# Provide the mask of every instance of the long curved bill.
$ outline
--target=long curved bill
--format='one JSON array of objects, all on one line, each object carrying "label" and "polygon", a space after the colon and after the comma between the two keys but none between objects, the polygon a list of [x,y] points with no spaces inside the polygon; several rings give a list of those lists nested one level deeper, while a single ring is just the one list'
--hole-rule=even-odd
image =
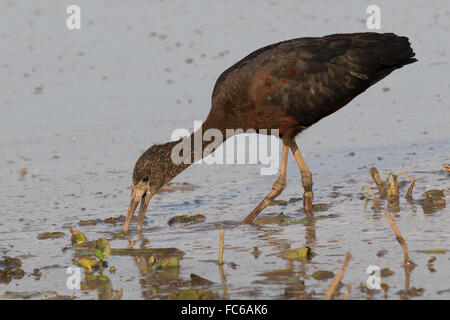
[{"label": "long curved bill", "polygon": [[[140,210],[140,216],[141,216],[142,211],[145,216],[145,211],[147,209],[148,203],[145,198],[151,198],[147,196],[145,196],[146,192],[134,187],[132,187],[133,189],[131,200],[128,211],[126,219],[123,230],[123,232],[127,232],[129,228],[130,223],[133,217],[137,207],[140,201],[142,202]],[[145,207],[145,210],[142,209]],[[146,206],[145,204],[146,201]]]},{"label": "long curved bill", "polygon": [[142,226],[147,208],[149,204],[150,198],[151,200],[151,196],[148,191],[142,198],[140,207],[139,212],[137,228],[138,233],[139,232],[141,232],[142,228]]}]

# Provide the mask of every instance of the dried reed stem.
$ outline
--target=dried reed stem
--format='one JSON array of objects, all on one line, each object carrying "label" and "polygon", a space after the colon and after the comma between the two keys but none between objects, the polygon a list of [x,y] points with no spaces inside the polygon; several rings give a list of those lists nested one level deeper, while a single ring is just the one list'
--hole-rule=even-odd
[{"label": "dried reed stem", "polygon": [[392,219],[390,215],[386,212],[385,211],[385,216],[393,230],[396,235],[396,238],[402,247],[404,255],[404,265],[406,266],[410,263],[409,258],[408,250],[406,244],[406,243],[399,230]]},{"label": "dried reed stem", "polygon": [[404,172],[400,173],[396,176],[398,177],[402,175],[406,175],[409,179],[410,181],[410,185],[408,189],[407,193],[405,197],[406,199],[410,199],[412,195],[413,189],[415,185],[415,179],[410,176],[407,172]]},{"label": "dried reed stem", "polygon": [[328,290],[325,297],[325,300],[331,300],[332,297],[337,286],[343,277],[345,272],[348,265],[349,260],[351,257],[351,253],[347,251],[345,260],[338,274],[333,281]]},{"label": "dried reed stem", "polygon": [[220,229],[220,237],[219,254],[219,265],[222,265],[223,263],[223,258],[224,240],[224,229]]},{"label": "dried reed stem", "polygon": [[363,194],[367,200],[370,200],[366,193],[365,192],[366,187],[370,192],[373,198],[373,201],[377,201],[378,200],[374,193],[370,187],[371,186],[365,185],[361,188]]},{"label": "dried reed stem", "polygon": [[382,199],[386,198],[387,194],[386,190],[384,186],[378,171],[375,167],[373,167],[370,169],[370,173],[376,184],[379,191],[380,197]]}]

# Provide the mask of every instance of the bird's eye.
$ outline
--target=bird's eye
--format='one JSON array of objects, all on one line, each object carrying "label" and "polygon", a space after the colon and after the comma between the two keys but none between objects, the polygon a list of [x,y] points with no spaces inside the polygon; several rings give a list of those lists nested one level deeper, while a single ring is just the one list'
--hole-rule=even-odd
[{"label": "bird's eye", "polygon": [[149,181],[149,177],[147,176],[146,176],[141,180],[144,182],[148,182]]}]

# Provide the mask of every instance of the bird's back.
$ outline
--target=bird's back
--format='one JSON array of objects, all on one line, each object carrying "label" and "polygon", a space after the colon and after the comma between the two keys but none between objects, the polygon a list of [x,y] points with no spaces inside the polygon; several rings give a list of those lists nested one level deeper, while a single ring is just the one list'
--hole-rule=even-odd
[{"label": "bird's back", "polygon": [[400,37],[390,33],[385,34],[371,33],[356,33],[354,34],[338,34],[317,38],[301,38],[285,41],[262,48],[252,53],[225,71],[218,79],[214,88],[212,100],[212,107],[208,120],[217,127],[223,126],[229,128],[279,129],[282,134],[293,135],[339,109],[376,82],[382,79],[394,70],[416,61],[407,37]]}]

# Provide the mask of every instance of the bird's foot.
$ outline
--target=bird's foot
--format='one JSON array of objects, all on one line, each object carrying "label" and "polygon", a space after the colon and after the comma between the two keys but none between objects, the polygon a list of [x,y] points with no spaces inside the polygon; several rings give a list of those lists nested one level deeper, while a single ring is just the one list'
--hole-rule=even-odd
[{"label": "bird's foot", "polygon": [[312,215],[312,204],[314,197],[313,193],[312,191],[308,191],[304,193],[303,198],[304,211],[308,216]]}]

